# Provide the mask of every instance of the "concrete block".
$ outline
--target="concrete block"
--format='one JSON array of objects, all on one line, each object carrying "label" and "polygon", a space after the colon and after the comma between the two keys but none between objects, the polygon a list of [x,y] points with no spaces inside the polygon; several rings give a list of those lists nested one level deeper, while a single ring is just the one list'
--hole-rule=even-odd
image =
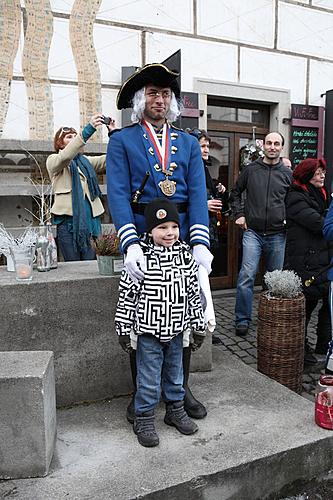
[{"label": "concrete block", "polygon": [[54,450],[56,434],[55,381],[54,376],[53,355],[51,351],[9,351],[0,353],[0,479],[37,477],[47,475]]}]

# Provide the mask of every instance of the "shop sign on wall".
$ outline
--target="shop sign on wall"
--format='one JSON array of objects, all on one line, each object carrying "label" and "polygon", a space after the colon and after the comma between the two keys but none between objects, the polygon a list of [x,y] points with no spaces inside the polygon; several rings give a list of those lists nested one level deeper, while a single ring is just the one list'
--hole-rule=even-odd
[{"label": "shop sign on wall", "polygon": [[291,123],[290,160],[295,168],[304,158],[316,158],[322,156],[323,113],[322,108],[315,106],[293,104],[291,107],[291,112],[292,116]]}]

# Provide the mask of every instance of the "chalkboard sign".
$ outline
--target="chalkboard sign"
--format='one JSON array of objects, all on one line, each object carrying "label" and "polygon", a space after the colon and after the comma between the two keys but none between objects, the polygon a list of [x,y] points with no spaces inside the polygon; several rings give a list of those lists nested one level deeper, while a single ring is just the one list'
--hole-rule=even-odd
[{"label": "chalkboard sign", "polygon": [[290,158],[293,165],[295,168],[304,158],[316,158],[318,155],[318,128],[302,127],[297,127],[295,126],[291,128],[291,153]]}]

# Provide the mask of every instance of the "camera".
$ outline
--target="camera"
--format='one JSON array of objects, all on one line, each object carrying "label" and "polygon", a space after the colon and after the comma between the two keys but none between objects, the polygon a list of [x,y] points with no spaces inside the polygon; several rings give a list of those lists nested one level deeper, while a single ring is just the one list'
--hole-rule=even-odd
[{"label": "camera", "polygon": [[108,125],[110,125],[111,121],[111,118],[107,116],[102,115],[101,119],[103,124]]}]

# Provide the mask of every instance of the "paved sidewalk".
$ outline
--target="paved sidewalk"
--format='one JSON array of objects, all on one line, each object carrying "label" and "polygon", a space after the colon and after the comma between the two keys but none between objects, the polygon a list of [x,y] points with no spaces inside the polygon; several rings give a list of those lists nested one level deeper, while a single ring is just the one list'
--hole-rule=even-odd
[{"label": "paved sidewalk", "polygon": [[[215,333],[221,343],[212,345],[213,347],[236,356],[252,368],[257,369],[257,340],[256,336],[257,326],[257,313],[259,294],[261,290],[259,286],[254,295],[253,312],[253,320],[248,335],[244,338],[235,335],[234,317],[235,297],[235,289],[219,291],[213,292],[213,298],[217,325]],[[301,395],[314,402],[314,396],[317,382],[321,373],[323,373],[325,357],[316,355],[319,362],[313,366],[305,366],[303,374],[303,391]],[[317,310],[314,310],[308,330],[308,338],[311,345],[314,346],[316,338],[315,331],[317,316]]]}]

